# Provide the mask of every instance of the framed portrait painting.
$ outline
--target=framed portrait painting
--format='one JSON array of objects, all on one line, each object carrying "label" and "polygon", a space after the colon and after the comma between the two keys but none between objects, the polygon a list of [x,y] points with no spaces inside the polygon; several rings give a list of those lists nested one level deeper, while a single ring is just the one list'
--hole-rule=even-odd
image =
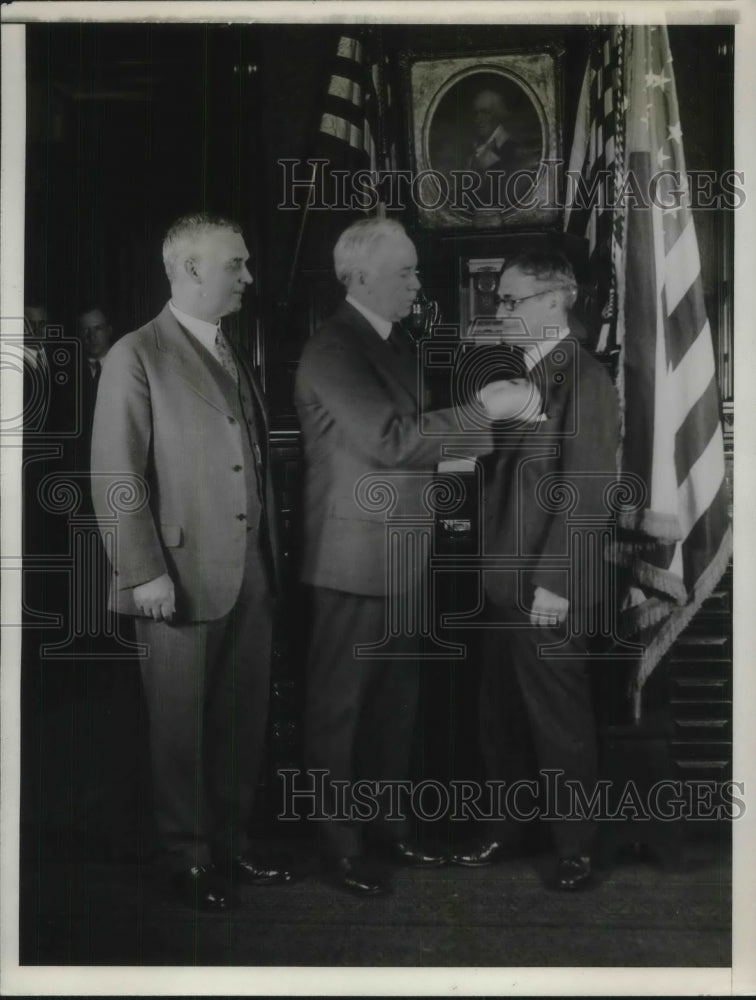
[{"label": "framed portrait painting", "polygon": [[516,51],[430,58],[407,52],[402,57],[408,103],[410,158],[414,176],[413,197],[420,224],[429,228],[500,229],[552,227],[560,220],[559,189],[561,171],[561,49],[545,48],[534,51]]}]

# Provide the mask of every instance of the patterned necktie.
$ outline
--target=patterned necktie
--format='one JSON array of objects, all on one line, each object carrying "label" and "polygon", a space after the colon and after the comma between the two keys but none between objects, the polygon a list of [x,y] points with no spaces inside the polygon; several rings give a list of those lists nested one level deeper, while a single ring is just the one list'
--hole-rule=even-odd
[{"label": "patterned necktie", "polygon": [[222,331],[219,328],[215,340],[215,345],[218,359],[224,369],[234,382],[238,384],[238,370],[230,347]]}]

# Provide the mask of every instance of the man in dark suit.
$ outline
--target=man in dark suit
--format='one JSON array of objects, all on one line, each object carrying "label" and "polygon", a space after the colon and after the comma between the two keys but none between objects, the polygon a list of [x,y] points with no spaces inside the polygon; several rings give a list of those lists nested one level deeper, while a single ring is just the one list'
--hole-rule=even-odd
[{"label": "man in dark suit", "polygon": [[[347,290],[346,300],[306,345],[297,373],[295,397],[302,428],[305,456],[305,535],[302,579],[313,588],[313,619],[306,696],[306,762],[317,789],[316,770],[326,777],[318,796],[318,828],[327,876],[340,887],[368,896],[390,890],[385,868],[366,858],[362,826],[349,811],[349,793],[355,778],[379,782],[406,779],[418,691],[417,638],[408,628],[393,636],[390,656],[360,656],[359,646],[379,643],[386,636],[388,599],[401,608],[407,622],[419,613],[418,581],[426,568],[422,557],[405,567],[400,585],[387,562],[386,512],[375,509],[359,489],[364,477],[380,473],[395,501],[391,517],[425,515],[421,494],[447,443],[459,444],[466,417],[479,431],[465,446],[471,456],[492,448],[491,422],[497,418],[537,415],[540,399],[525,382],[498,382],[482,389],[475,412],[450,409],[426,413],[422,427],[418,412],[417,366],[412,348],[396,324],[409,313],[419,287],[415,248],[398,221],[374,219],[357,222],[341,234],[334,251],[335,273]],[[371,830],[373,839],[394,863],[431,867],[443,861],[411,845],[405,805],[405,819],[388,819],[390,803],[381,797]],[[336,790],[340,781],[347,792],[347,811],[340,809]]]},{"label": "man in dark suit", "polygon": [[[486,462],[484,533],[486,555],[514,557],[514,568],[485,572],[489,622],[484,634],[481,691],[481,745],[488,779],[511,783],[532,778],[530,752],[534,749],[539,768],[563,771],[553,806],[562,818],[570,813],[573,800],[562,782],[579,782],[589,800],[597,779],[594,717],[586,665],[585,621],[603,598],[603,553],[580,542],[607,515],[603,493],[614,480],[620,416],[615,391],[605,370],[576,340],[567,315],[578,291],[570,263],[559,253],[531,252],[507,262],[499,282],[499,316],[507,319],[521,345],[521,371],[543,388],[547,420],[521,432]],[[592,822],[578,817],[553,819],[551,827],[559,858],[553,886],[567,891],[585,886],[591,878]],[[500,816],[477,843],[453,856],[454,863],[474,867],[504,859],[522,848],[524,825],[515,818]],[[566,569],[565,559],[582,559],[587,550],[589,558]]]},{"label": "man in dark suit", "polygon": [[82,347],[82,360],[79,378],[77,384],[80,394],[80,403],[81,433],[75,443],[74,461],[77,469],[88,469],[91,449],[91,434],[98,388],[104,360],[114,340],[113,328],[101,307],[94,302],[79,313],[76,324],[76,335]]},{"label": "man in dark suit", "polygon": [[92,452],[93,498],[103,537],[111,537],[116,514],[112,608],[135,617],[136,637],[149,648],[141,668],[150,722],[155,818],[166,868],[181,899],[208,910],[226,910],[236,899],[227,881],[261,884],[288,879],[288,872],[256,862],[248,853],[247,831],[262,754],[268,706],[272,601],[279,562],[275,510],[267,458],[267,420],[263,398],[251,370],[225,337],[219,320],[240,308],[244,290],[251,281],[247,249],[238,225],[223,219],[200,215],[181,218],[169,229],[162,246],[172,298],[156,318],[114,344],[103,367],[94,422]]}]

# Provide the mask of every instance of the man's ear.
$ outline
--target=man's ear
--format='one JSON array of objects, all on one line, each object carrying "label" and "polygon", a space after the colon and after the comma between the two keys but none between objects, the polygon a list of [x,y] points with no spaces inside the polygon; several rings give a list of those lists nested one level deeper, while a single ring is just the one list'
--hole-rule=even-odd
[{"label": "man's ear", "polygon": [[198,269],[196,259],[189,257],[185,259],[183,266],[186,273],[190,279],[196,283],[201,283],[201,278]]}]

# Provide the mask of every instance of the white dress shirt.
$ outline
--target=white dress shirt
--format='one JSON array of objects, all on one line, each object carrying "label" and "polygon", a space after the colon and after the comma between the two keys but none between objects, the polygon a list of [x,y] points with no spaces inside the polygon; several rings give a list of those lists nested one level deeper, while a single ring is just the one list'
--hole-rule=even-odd
[{"label": "white dress shirt", "polygon": [[388,340],[392,329],[392,322],[380,316],[364,305],[356,300],[352,296],[346,295],[346,301],[356,309],[368,320],[379,335],[384,341]]},{"label": "white dress shirt", "polygon": [[524,362],[529,373],[542,360],[564,339],[571,334],[569,327],[560,327],[556,335],[527,344],[523,344]]},{"label": "white dress shirt", "polygon": [[169,308],[179,323],[191,334],[222,364],[221,360],[216,347],[216,338],[221,328],[219,323],[213,324],[185,313],[176,306],[173,301],[169,301]]}]

